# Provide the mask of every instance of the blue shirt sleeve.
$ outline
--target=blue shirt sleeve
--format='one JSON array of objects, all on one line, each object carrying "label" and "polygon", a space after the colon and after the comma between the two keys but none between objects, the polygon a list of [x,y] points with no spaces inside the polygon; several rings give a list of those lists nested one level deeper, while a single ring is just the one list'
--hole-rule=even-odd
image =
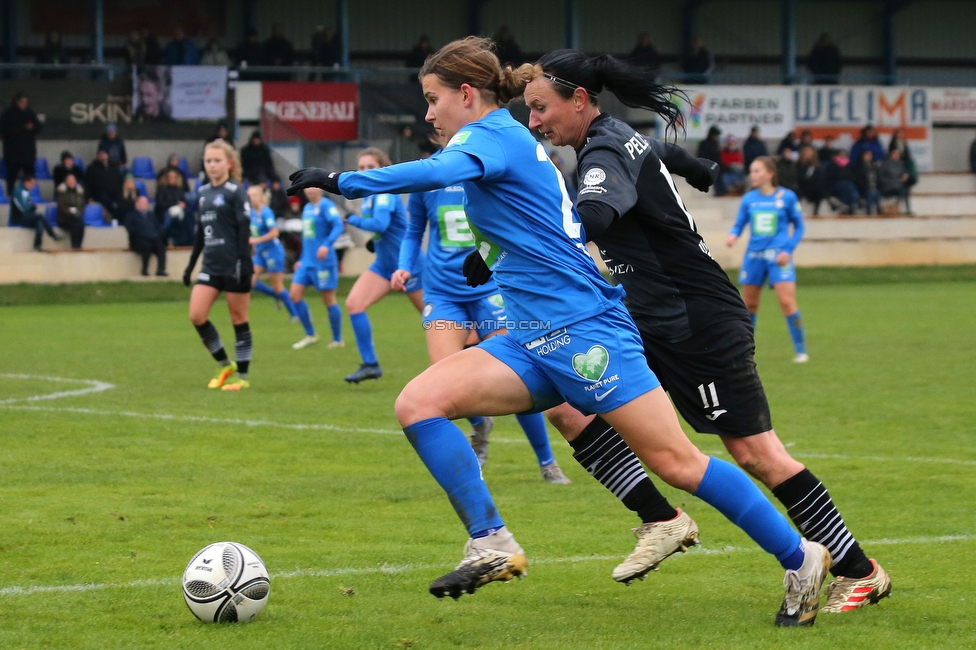
[{"label": "blue shirt sleeve", "polygon": [[789,221],[793,226],[793,233],[785,249],[791,255],[802,239],[805,231],[805,224],[801,205],[795,194],[791,192],[790,195],[793,203],[787,208],[787,217]]},{"label": "blue shirt sleeve", "polygon": [[419,256],[424,231],[428,222],[428,216],[423,193],[415,193],[410,196],[407,209],[409,214],[407,229],[401,242],[398,264],[398,269],[408,270],[414,268],[416,261]]},{"label": "blue shirt sleeve", "polygon": [[354,172],[343,172],[339,178],[339,189],[345,198],[360,198],[374,194],[385,193],[408,193],[428,191],[467,181],[477,180],[484,176],[484,168],[478,158],[458,149],[444,151],[428,159],[398,164],[378,169]]},{"label": "blue shirt sleeve", "polygon": [[337,209],[333,204],[328,206],[323,206],[322,214],[326,224],[329,228],[319,246],[325,246],[331,249],[334,243],[342,233],[344,229],[344,225]]},{"label": "blue shirt sleeve", "polygon": [[386,193],[382,193],[373,197],[371,213],[370,217],[362,217],[353,215],[347,218],[348,223],[358,228],[372,232],[383,233],[389,228],[395,208],[394,201],[402,200],[398,197]]},{"label": "blue shirt sleeve", "polygon": [[264,234],[266,234],[278,226],[277,225],[275,217],[269,206],[263,206],[261,213],[261,220],[263,223],[266,230]]},{"label": "blue shirt sleeve", "polygon": [[750,216],[748,206],[749,208],[748,194],[743,197],[735,223],[729,233],[737,237],[741,235],[746,225],[749,221]]}]

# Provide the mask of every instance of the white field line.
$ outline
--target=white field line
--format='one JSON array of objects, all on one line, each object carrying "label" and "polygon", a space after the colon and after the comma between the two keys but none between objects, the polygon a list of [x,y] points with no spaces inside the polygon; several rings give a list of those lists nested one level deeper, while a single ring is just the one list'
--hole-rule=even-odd
[{"label": "white field line", "polygon": [[0,406],[19,402],[29,402],[62,398],[100,392],[114,388],[113,384],[96,380],[72,379],[68,378],[6,373],[0,373],[0,378],[49,381],[49,382],[82,384],[87,387],[79,389],[38,395],[22,398],[14,398],[0,401]]},{"label": "white field line", "polygon": [[[0,589],[0,598],[38,594],[86,592],[99,590],[172,586],[179,584],[179,577],[137,580],[121,583],[93,583],[66,585],[11,586]],[[271,573],[271,579],[278,580],[296,578],[328,578],[333,577],[384,574],[398,575],[419,571],[431,571],[445,568],[443,564],[404,564],[360,568],[348,567],[332,569],[298,569],[290,571]],[[893,545],[921,545],[976,541],[976,534],[896,539],[882,539],[861,542],[864,546]],[[590,556],[555,558],[532,558],[531,565],[541,565],[619,561],[622,556]],[[707,549],[700,546],[691,549],[683,557],[707,556],[760,551],[758,547],[727,547],[719,549]]]}]

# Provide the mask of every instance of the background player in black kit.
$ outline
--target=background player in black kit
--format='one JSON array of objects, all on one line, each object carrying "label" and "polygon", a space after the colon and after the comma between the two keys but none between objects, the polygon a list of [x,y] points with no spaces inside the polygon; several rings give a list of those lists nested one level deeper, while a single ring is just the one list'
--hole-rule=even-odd
[{"label": "background player in black kit", "polygon": [[[231,391],[250,387],[247,378],[252,348],[252,340],[248,322],[248,312],[253,270],[250,244],[250,207],[241,179],[241,167],[238,154],[227,142],[217,139],[204,148],[204,167],[210,182],[199,188],[198,219],[194,248],[183,278],[183,283],[189,287],[193,269],[202,251],[203,257],[201,268],[191,294],[189,315],[203,342],[220,366],[207,387]],[[236,361],[229,360],[217,331],[208,318],[210,310],[221,292],[225,292],[236,340],[235,351]]]},{"label": "background player in black kit", "polygon": [[[556,145],[569,145],[577,149],[580,187],[577,208],[588,239],[596,242],[615,280],[626,288],[625,302],[643,337],[647,362],[669,392],[679,413],[699,432],[718,434],[735,460],[775,493],[805,537],[828,547],[834,560],[826,611],[847,611],[881,599],[891,590],[885,570],[865,556],[819,480],[789,454],[773,430],[766,397],[755,367],[753,329],[742,299],[720,266],[713,260],[674,187],[671,172],[684,176],[696,189],[707,191],[717,171],[711,161],[700,161],[676,145],[649,140],[619,120],[600,113],[596,95],[606,87],[626,105],[660,113],[672,130],[680,115],[668,98],[672,90],[653,83],[653,74],[633,68],[609,56],[591,57],[576,51],[562,50],[546,54],[536,66],[524,65],[518,71],[531,80],[524,94],[530,113],[530,124]],[[676,511],[656,489],[623,439],[599,417],[585,416],[566,404],[549,412],[550,419],[574,448],[577,460],[642,519],[636,551],[614,571],[614,579],[628,584],[658,565],[663,559],[697,541],[697,527],[687,514]],[[485,275],[487,268],[470,260],[469,282]],[[777,624],[796,624],[796,612],[781,610]]]}]

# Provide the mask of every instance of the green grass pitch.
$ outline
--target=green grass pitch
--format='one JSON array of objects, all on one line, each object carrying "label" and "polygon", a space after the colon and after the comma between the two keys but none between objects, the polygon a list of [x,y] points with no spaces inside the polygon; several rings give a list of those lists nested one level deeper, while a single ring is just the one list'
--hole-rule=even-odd
[{"label": "green grass pitch", "polygon": [[[892,598],[845,616],[822,614],[813,629],[777,630],[772,621],[782,596],[782,571],[738,530],[702,502],[667,488],[666,493],[699,522],[703,547],[664,562],[660,571],[628,588],[610,580],[611,569],[632,550],[634,517],[573,462],[569,447],[551,430],[554,450],[573,485],[552,487],[540,479],[531,450],[512,418],[501,418],[496,428],[485,475],[505,520],[530,555],[526,580],[488,585],[473,596],[439,602],[427,593],[427,583],[459,561],[465,534],[445,498],[400,433],[392,409],[397,392],[428,363],[418,317],[402,296],[391,296],[369,311],[385,376],[379,381],[348,387],[341,378],[359,364],[350,326],[345,320],[346,349],[290,349],[302,331],[260,294],[252,302],[254,349],[250,391],[237,394],[206,390],[214,365],[186,318],[186,301],[1,307],[0,323],[0,648],[606,648],[940,648],[975,648],[976,510],[976,284],[971,275],[963,282],[802,284],[798,295],[808,332],[811,363],[795,366],[786,325],[768,291],[758,324],[758,361],[780,437],[828,486],[848,524],[869,554],[879,559],[894,578]],[[212,541],[244,542],[261,554],[273,576],[269,605],[259,619],[246,625],[202,625],[185,609],[178,579],[192,554]],[[212,317],[232,351],[233,333],[222,301]],[[717,438],[689,433],[705,452],[721,452]],[[310,301],[320,331],[328,326],[322,303]]]}]

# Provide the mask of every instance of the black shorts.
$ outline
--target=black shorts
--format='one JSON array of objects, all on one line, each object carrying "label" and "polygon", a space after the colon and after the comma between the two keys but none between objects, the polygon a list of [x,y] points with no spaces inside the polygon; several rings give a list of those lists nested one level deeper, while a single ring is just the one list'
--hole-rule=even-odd
[{"label": "black shorts", "polygon": [[202,271],[197,275],[196,284],[205,285],[227,293],[250,293],[252,289],[251,285],[252,275],[248,273],[239,279],[237,275],[212,275]]},{"label": "black shorts", "polygon": [[754,360],[755,347],[752,327],[748,322],[734,320],[713,324],[680,343],[665,343],[656,341],[645,333],[638,320],[648,364],[672,399],[677,410],[696,431],[732,437],[744,437],[772,430],[769,406]]}]

